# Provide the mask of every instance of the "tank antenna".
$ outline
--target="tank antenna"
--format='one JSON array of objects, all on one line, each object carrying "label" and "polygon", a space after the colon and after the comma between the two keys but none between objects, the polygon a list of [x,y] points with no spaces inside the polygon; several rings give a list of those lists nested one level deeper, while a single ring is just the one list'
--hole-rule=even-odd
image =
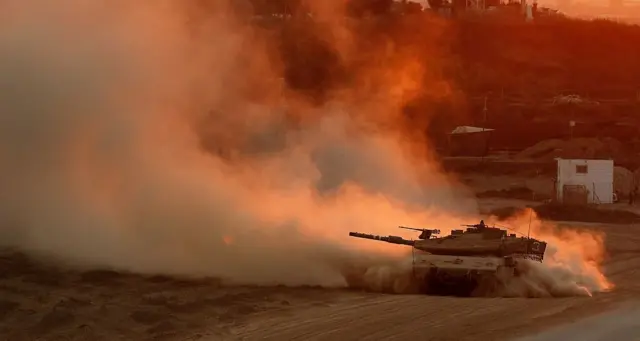
[{"label": "tank antenna", "polygon": [[412,247],[412,277],[413,275],[415,279],[415,249],[416,248]]},{"label": "tank antenna", "polygon": [[527,235],[527,239],[530,239],[531,224],[532,220],[532,216],[533,208],[531,207],[529,207],[530,213],[528,231]]}]

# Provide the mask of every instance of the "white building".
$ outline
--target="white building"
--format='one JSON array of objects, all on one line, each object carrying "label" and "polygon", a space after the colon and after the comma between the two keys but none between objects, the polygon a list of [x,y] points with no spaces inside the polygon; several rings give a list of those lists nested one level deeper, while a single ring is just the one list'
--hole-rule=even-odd
[{"label": "white building", "polygon": [[568,203],[578,203],[601,204],[613,202],[613,194],[614,164],[613,160],[560,159],[558,157],[557,162],[556,193],[559,202]]}]

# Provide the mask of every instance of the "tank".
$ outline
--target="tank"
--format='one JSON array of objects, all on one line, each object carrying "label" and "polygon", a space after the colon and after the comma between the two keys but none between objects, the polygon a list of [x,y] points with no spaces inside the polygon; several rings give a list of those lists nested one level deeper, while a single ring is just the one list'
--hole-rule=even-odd
[{"label": "tank", "polygon": [[514,277],[520,276],[520,262],[527,261],[543,262],[547,242],[524,236],[518,236],[504,229],[486,226],[482,220],[480,224],[462,225],[464,229],[453,230],[449,235],[438,237],[440,230],[422,229],[400,226],[402,228],[421,232],[416,240],[410,240],[397,236],[381,236],[356,232],[349,232],[350,237],[361,238],[412,247],[413,265],[413,280],[421,292],[431,294],[466,296],[484,296],[497,291]]}]

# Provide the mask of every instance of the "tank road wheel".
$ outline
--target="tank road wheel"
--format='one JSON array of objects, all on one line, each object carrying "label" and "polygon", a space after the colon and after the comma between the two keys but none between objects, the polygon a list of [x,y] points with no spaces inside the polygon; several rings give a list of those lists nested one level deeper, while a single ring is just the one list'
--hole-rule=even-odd
[{"label": "tank road wheel", "polygon": [[475,297],[479,297],[492,296],[496,294],[498,290],[499,286],[499,279],[493,274],[484,274],[479,276],[476,280],[477,285],[472,292],[470,296]]},{"label": "tank road wheel", "polygon": [[430,271],[424,275],[421,285],[421,291],[423,294],[430,295],[435,295],[435,287],[437,284],[434,279],[436,273],[435,269],[430,269]]},{"label": "tank road wheel", "polygon": [[478,279],[478,286],[472,295],[476,297],[482,296],[489,297],[494,297],[504,295],[511,280],[516,276],[514,267],[504,267],[500,266],[495,273],[488,273],[481,275]]},{"label": "tank road wheel", "polygon": [[436,276],[428,276],[425,280],[425,292],[427,295],[440,296],[449,296],[454,295],[455,292],[454,287],[443,281]]},{"label": "tank road wheel", "polygon": [[441,295],[442,289],[442,284],[438,277],[437,269],[433,268],[424,276],[422,286],[422,293],[429,295]]},{"label": "tank road wheel", "polygon": [[463,280],[456,284],[455,289],[453,296],[462,297],[471,297],[477,285],[476,281],[468,279],[467,280]]},{"label": "tank road wheel", "polygon": [[439,274],[436,272],[432,272],[425,277],[423,288],[424,288],[423,292],[428,295],[441,296],[446,296],[469,297],[476,287],[476,282],[468,278],[458,277],[449,277],[445,274]]}]

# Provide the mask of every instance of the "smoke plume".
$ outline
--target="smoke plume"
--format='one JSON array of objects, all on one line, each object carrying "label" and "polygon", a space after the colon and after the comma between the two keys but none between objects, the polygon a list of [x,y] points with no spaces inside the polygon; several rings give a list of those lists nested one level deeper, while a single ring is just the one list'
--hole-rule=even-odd
[{"label": "smoke plume", "polygon": [[[410,257],[408,248],[347,238],[348,230],[384,234],[398,224],[442,228],[476,216],[476,204],[462,188],[440,170],[424,140],[403,122],[402,107],[413,99],[452,97],[453,86],[438,70],[438,56],[446,52],[433,47],[438,26],[431,26],[420,49],[430,49],[426,63],[418,62],[414,47],[403,48],[383,40],[358,38],[366,28],[355,29],[342,19],[341,9],[324,2],[317,11],[320,24],[309,30],[308,24],[291,23],[290,31],[320,42],[334,55],[333,68],[322,79],[315,76],[311,58],[297,62],[274,50],[274,41],[289,39],[237,20],[223,0],[205,9],[187,1],[133,2],[129,1],[7,0],[2,5],[0,71],[0,164],[2,171],[0,202],[0,244],[84,267],[98,267],[152,274],[215,276],[237,283],[343,286],[354,279],[348,276],[365,268],[365,274],[356,280],[381,291],[388,281],[400,281],[404,267],[392,267]],[[589,256],[571,251],[564,235],[549,234],[557,240],[556,263],[599,283],[603,281],[595,267],[571,268]],[[294,46],[298,54],[313,56],[321,53],[302,43]],[[321,90],[304,88],[306,78],[323,80]],[[310,75],[291,75],[297,63],[302,63]],[[599,284],[575,282],[591,291]]]}]

